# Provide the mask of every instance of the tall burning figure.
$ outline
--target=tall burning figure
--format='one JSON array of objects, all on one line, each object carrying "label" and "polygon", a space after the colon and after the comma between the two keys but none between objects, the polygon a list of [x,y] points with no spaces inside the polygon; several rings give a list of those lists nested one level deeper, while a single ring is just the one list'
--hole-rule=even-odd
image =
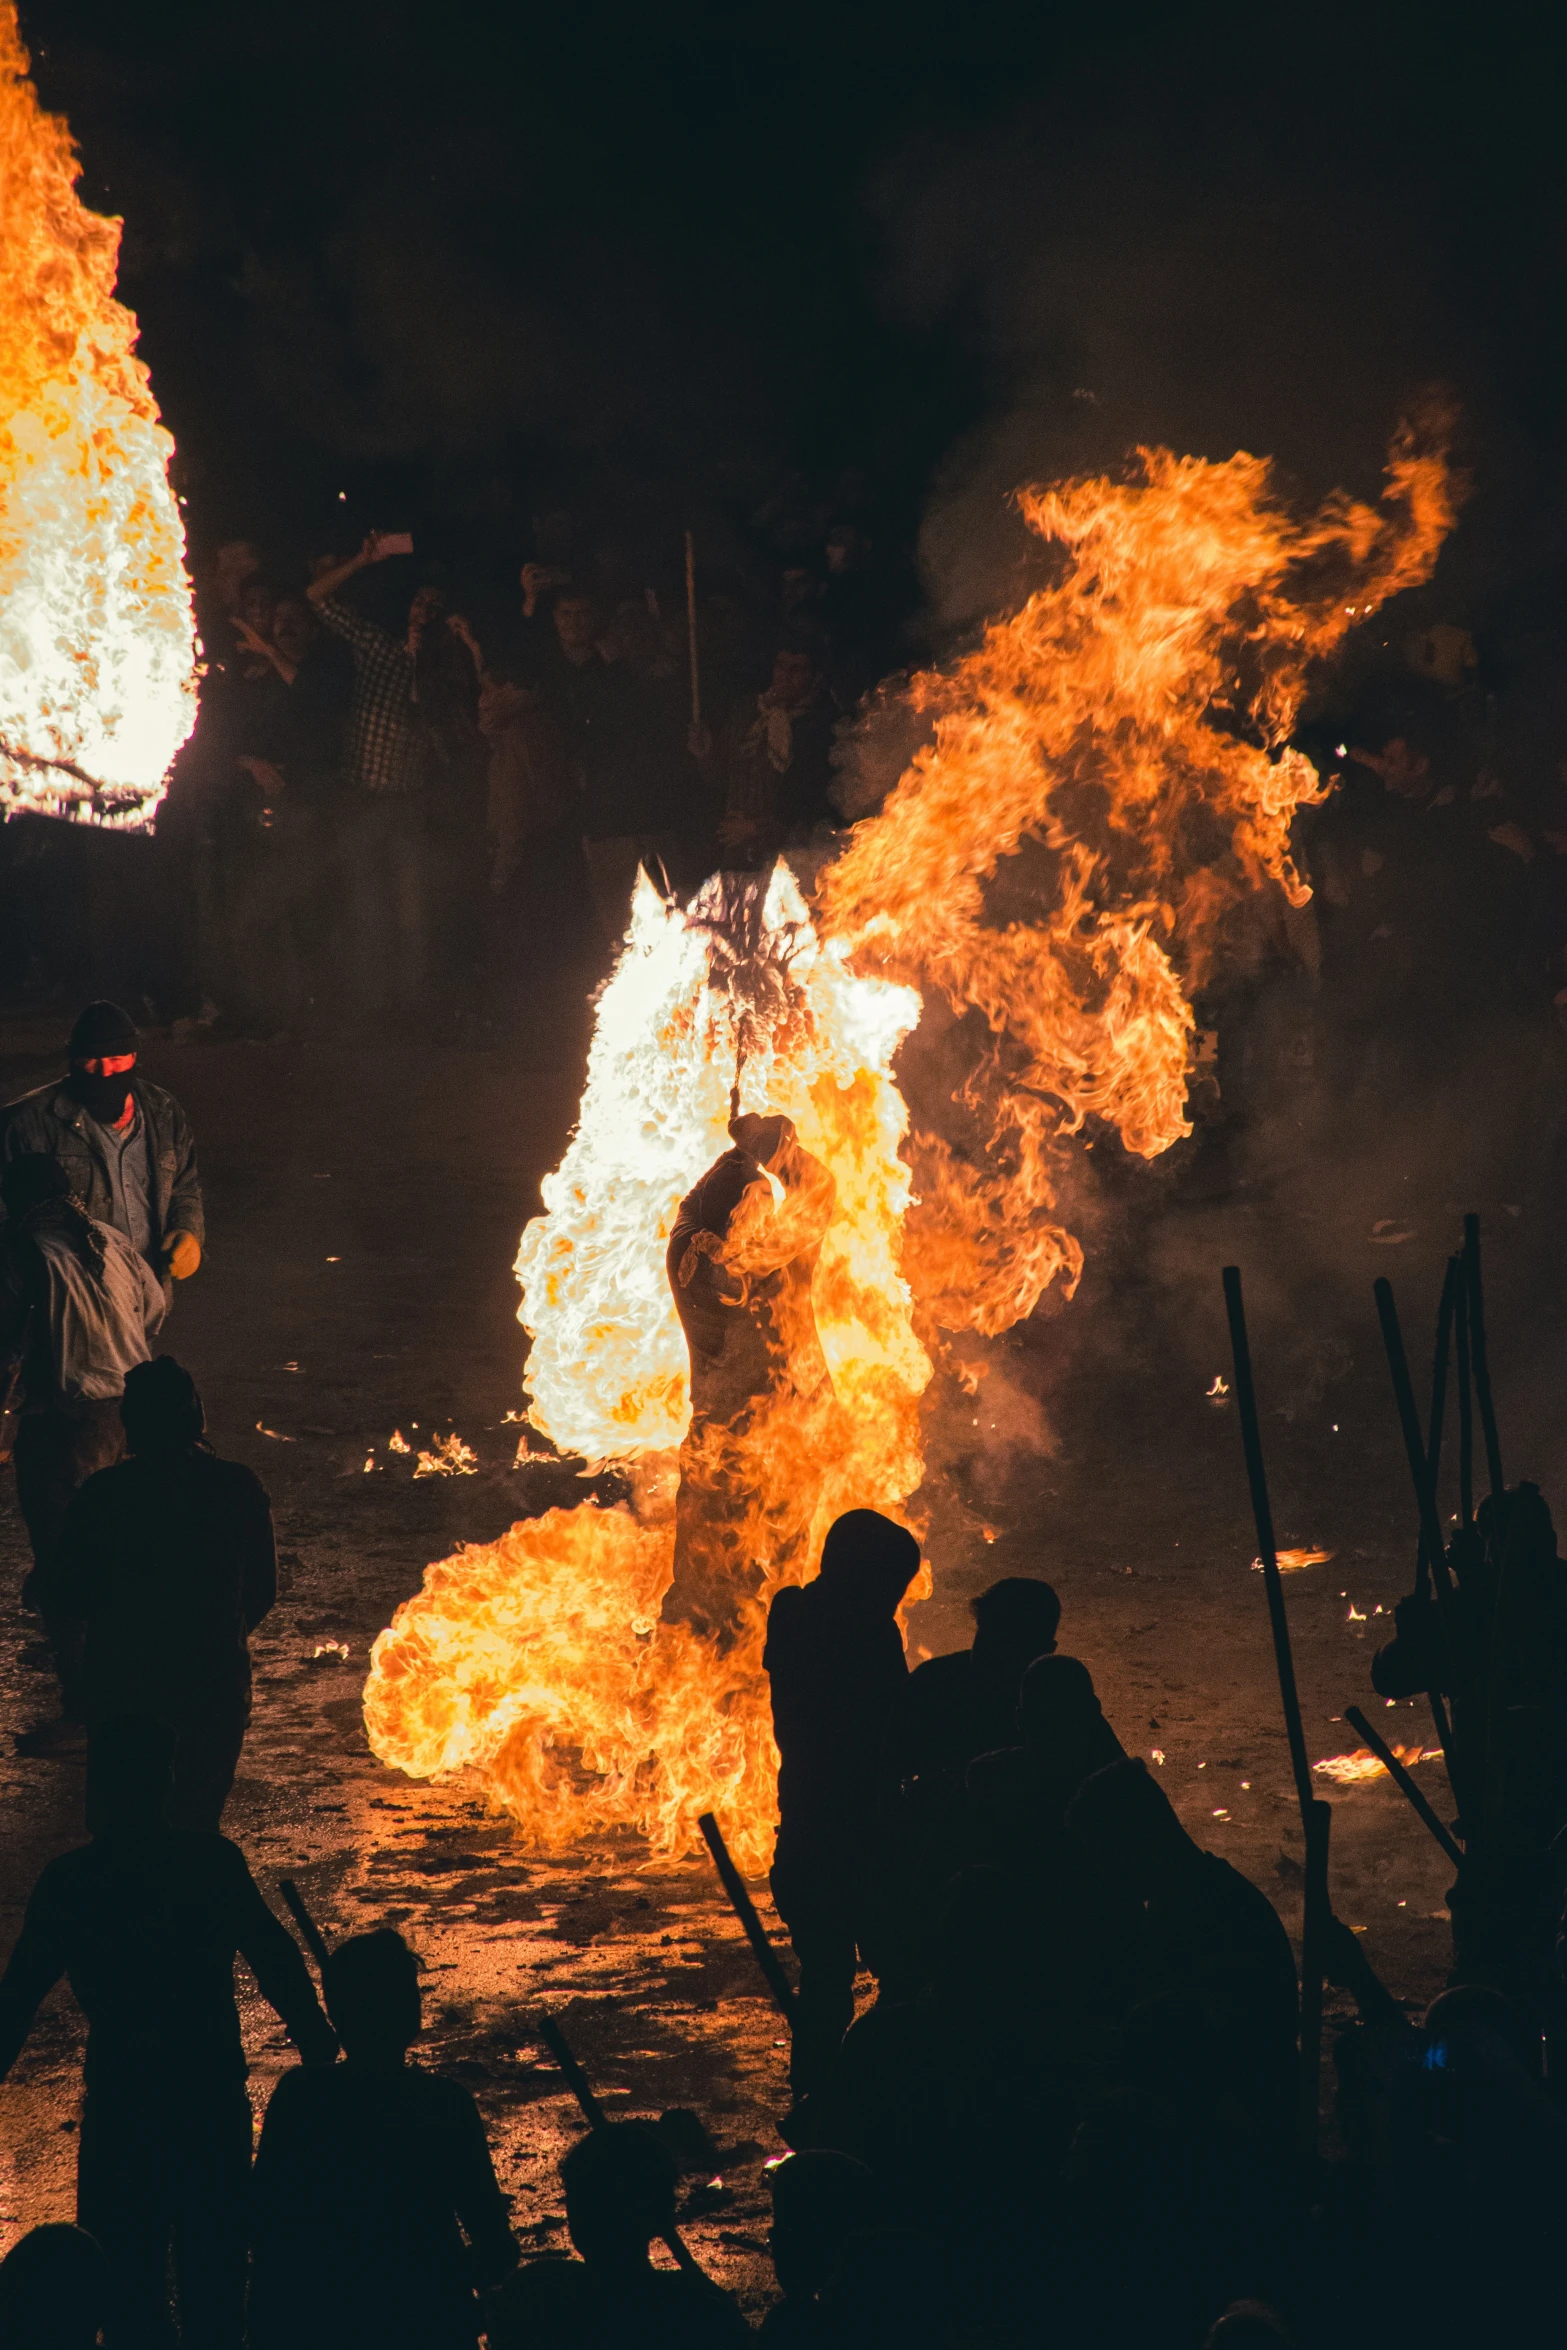
[{"label": "tall burning figure", "polygon": [[[624,957],[601,1001],[579,1127],[520,1249],[532,1424],[590,1464],[635,1464],[639,1508],[553,1510],[436,1565],[375,1646],[365,1714],[375,1752],[419,1776],[473,1765],[536,1842],[561,1848],[588,1827],[635,1826],[663,1853],[691,1849],[700,1810],[718,1809],[742,1867],[769,1859],[776,1762],[760,1668],[758,1567],[773,1586],[807,1575],[832,1517],[854,1506],[898,1510],[922,1478],[918,1406],[942,1332],[982,1343],[1028,1316],[1052,1281],[1074,1286],[1083,1251],[1055,1214],[1062,1159],[1085,1126],[1150,1160],[1186,1134],[1192,991],[1213,973],[1230,911],[1260,893],[1302,906],[1311,893],[1290,859],[1290,821],[1324,789],[1292,739],[1311,667],[1392,594],[1427,577],[1455,506],[1439,436],[1400,433],[1378,507],[1340,496],[1298,518],[1277,498],[1267,462],[1240,452],[1223,464],[1144,449],[1126,474],[1021,492],[1023,518],[1060,552],[1052,577],[948,674],[911,683],[928,736],[898,784],[817,881],[814,923],[784,867],[739,923],[718,882],[682,911],[640,888]],[[842,1442],[820,1440],[808,1402],[825,1399],[800,1313],[787,1336],[758,1288],[784,1269],[797,1308],[814,1230],[758,1127],[729,1128],[737,1044],[746,1114],[785,1118],[836,1187],[808,1292]],[[910,1136],[892,1058],[923,1008],[916,990],[944,996],[973,1051],[956,1098],[965,1131]],[[674,1300],[687,1267],[686,1328],[699,1339],[704,1309],[737,1315],[735,1363],[688,1345]],[[751,1521],[736,1529],[728,1474],[757,1431]],[[752,1257],[757,1227],[802,1217],[793,1256]],[[706,1207],[731,1143],[751,1150],[722,1217]],[[680,1445],[688,1473],[679,1533],[657,1500]],[[1033,877],[1025,894],[1005,870],[1027,844]],[[665,1269],[683,1199],[691,1235]]]},{"label": "tall burning figure", "polygon": [[[830,1439],[834,1397],[815,1317],[812,1284],[837,1193],[831,1172],[802,1147],[790,1118],[737,1112],[728,1129],[733,1141],[681,1203],[665,1262],[690,1354],[691,1425],[681,1448],[673,1579],[661,1615],[729,1641],[738,1609],[768,1580],[791,1580],[809,1545],[820,1476],[800,1478],[793,1463],[821,1463]],[[789,1473],[777,1475],[779,1418],[793,1422],[796,1442],[785,1449]],[[767,1555],[755,1554],[759,1518]]]}]

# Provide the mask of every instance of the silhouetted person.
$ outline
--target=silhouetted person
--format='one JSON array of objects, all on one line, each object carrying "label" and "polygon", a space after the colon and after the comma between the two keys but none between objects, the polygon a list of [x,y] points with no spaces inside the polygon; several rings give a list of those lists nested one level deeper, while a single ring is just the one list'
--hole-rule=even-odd
[{"label": "silhouetted person", "polygon": [[171,1819],[176,1826],[215,1832],[230,1793],[251,1710],[249,1636],[276,1600],[276,1554],[269,1498],[251,1469],[216,1457],[205,1443],[202,1402],[190,1374],[168,1355],[129,1372],[120,1411],[132,1457],[89,1478],[71,1504],[46,1590],[56,1612],[86,1626],[82,1694],[89,1725],[132,1712],[162,1719],[178,1731]]},{"label": "silhouetted person", "polygon": [[49,1582],[71,1498],[85,1479],[120,1456],[124,1441],[119,1405],[128,1371],[145,1362],[166,1307],[163,1292],[144,1258],[117,1228],[88,1216],[70,1190],[67,1169],[55,1156],[36,1151],[7,1159],[0,1174],[5,1221],[0,1227],[0,1365],[20,1364],[22,1413],[15,1442],[17,1497],[35,1560],[21,1592],[25,1605],[42,1609],[60,1680],[62,1721],[29,1734],[29,1751],[47,1751],[80,1740],[82,1630],[50,1596]]},{"label": "silhouetted person", "polygon": [[840,1516],[825,1538],[819,1575],[810,1583],[777,1591],[771,1605],[763,1662],[770,1679],[774,1734],[780,1754],[778,1789],[780,1820],[770,1884],[800,1964],[790,2074],[797,2099],[818,2087],[853,2017],[857,1954],[879,1974],[882,1964],[877,1818],[884,1744],[907,1674],[896,1611],[920,1564],[915,1536],[874,1511],[861,1509]]},{"label": "silhouetted person", "polygon": [[45,2224],[24,2235],[0,2264],[0,2343],[8,2350],[95,2350],[112,2316],[112,2287],[106,2258],[96,2241],[79,2228],[65,2224]]},{"label": "silhouetted person", "polygon": [[253,2194],[254,2266],[249,2320],[252,2350],[332,2350],[360,2340],[381,2350],[464,2350],[476,2340],[480,2316],[476,2294],[497,2285],[517,2260],[506,2203],[495,2178],[482,2119],[471,2095],[456,2082],[409,2065],[407,2053],[423,2027],[417,1962],[398,1933],[383,1930],[343,1942],[325,1967],[325,2000],[346,2059],[339,2067],[286,2075],[272,2095],[258,2147]]},{"label": "silhouetted person", "polygon": [[928,1828],[953,1786],[976,1756],[1014,1744],[1018,1703],[1024,1673],[1035,1658],[1054,1652],[1061,1611],[1059,1597],[1046,1581],[1028,1577],[1008,1577],[996,1582],[970,1602],[976,1633],[970,1649],[927,1660],[910,1675],[894,1724],[888,1756],[893,1770],[904,1787],[915,1833]]},{"label": "silhouetted person", "polygon": [[770,2251],[782,2300],[764,2316],[760,2337],[777,2350],[802,2350],[829,2340],[829,2323],[818,2298],[833,2278],[850,2241],[876,2226],[877,2203],[874,2176],[865,2164],[841,2152],[823,2149],[792,2153],[770,2173],[773,2210]]},{"label": "silhouetted person", "polygon": [[1014,1870],[1057,1863],[1068,1804],[1087,1777],[1126,1756],[1119,1738],[1105,1719],[1087,1667],[1077,1658],[1049,1654],[1036,1659],[1023,1676],[1016,1716],[1018,1743],[974,1757],[938,1820],[925,1859],[926,1878],[943,1883],[962,1866],[981,1863]]},{"label": "silhouetted person", "polygon": [[92,1841],[47,1865],[28,1902],[23,1929],[0,1984],[0,2079],[11,2070],[43,1999],[63,1973],[88,2021],[85,2092],[78,2158],[78,2219],[108,2255],[122,2311],[118,2342],[163,2350],[174,2341],[166,2288],[171,2251],[185,2343],[207,2350],[236,2350],[243,2337],[246,2216],[253,2128],[234,1982],[234,1957],[242,1955],[307,2062],[331,2062],[337,2042],[316,1998],[297,1946],[268,1908],[238,1847],[222,1837],[177,1830],[167,1824],[174,1738],[163,1724],[131,1720],[102,1726],[88,1755],[87,1812]]},{"label": "silhouetted person", "polygon": [[655,2268],[649,2256],[650,2243],[675,2225],[677,2166],[672,2152],[645,2123],[610,2123],[577,2143],[560,2162],[568,2225],[578,2261],[543,2260],[518,2270],[493,2298],[485,2314],[489,2350],[724,2350],[750,2339],[750,2329],[730,2296],[698,2272]]},{"label": "silhouetted person", "polygon": [[1249,2130],[1261,2154],[1285,2155],[1296,2108],[1298,2009],[1295,1966],[1287,1934],[1267,1898],[1230,1864],[1196,1845],[1141,1760],[1123,1760],[1092,1775],[1074,1796],[1066,1814],[1069,1836],[1108,1891],[1143,1906],[1136,1951],[1138,1989],[1144,1998],[1179,1992],[1194,2001],[1206,2024],[1215,2094]]},{"label": "silhouetted person", "polygon": [[[828,1169],[801,1146],[790,1118],[744,1114],[729,1121],[734,1147],[720,1156],[681,1203],[666,1254],[666,1272],[688,1345],[692,1419],[681,1447],[673,1581],[662,1602],[662,1617],[726,1639],[768,1575],[779,1580],[808,1540],[815,1503],[814,1483],[801,1464],[823,1455],[834,1397],[813,1311],[812,1286],[819,1250],[833,1212],[836,1185]],[[759,1557],[758,1527],[766,1527],[767,1557]]]}]

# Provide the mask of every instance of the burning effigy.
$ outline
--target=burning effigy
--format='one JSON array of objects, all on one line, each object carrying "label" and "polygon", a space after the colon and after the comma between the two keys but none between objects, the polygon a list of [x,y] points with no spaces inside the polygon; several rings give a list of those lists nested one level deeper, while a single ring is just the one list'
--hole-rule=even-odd
[{"label": "burning effigy", "polygon": [[174,755],[191,731],[196,715],[196,641],[181,514],[167,474],[174,449],[136,349],[135,315],[114,297],[121,225],[88,209],[76,193],[79,164],[69,127],[40,108],[12,0],[0,0],[0,817],[28,811],[127,830],[151,823]]},{"label": "burning effigy", "polygon": [[[719,876],[683,908],[640,881],[623,956],[601,999],[578,1127],[519,1251],[530,1424],[564,1453],[624,1472],[630,1500],[548,1512],[435,1565],[374,1646],[364,1714],[375,1753],[417,1777],[470,1769],[538,1846],[558,1848],[589,1828],[636,1828],[661,1855],[694,1848],[700,1813],[718,1811],[742,1867],[766,1865],[776,1772],[760,1646],[772,1591],[812,1573],[828,1525],[848,1507],[873,1506],[920,1529],[921,1402],[948,1334],[998,1335],[1031,1313],[1052,1283],[1075,1287],[1083,1252],[1056,1212],[1063,1154],[1099,1135],[1152,1160],[1186,1134],[1193,991],[1213,975],[1232,913],[1261,892],[1309,898],[1289,851],[1292,818],[1324,788],[1291,739],[1311,668],[1390,595],[1428,576],[1456,495],[1438,435],[1401,433],[1379,506],[1337,496],[1306,520],[1288,513],[1264,460],[1240,453],[1223,464],[1146,449],[1126,475],[1021,492],[1022,515],[1055,555],[1052,578],[949,672],[916,677],[909,690],[928,739],[878,813],[858,823],[807,899],[787,864],[744,885]],[[677,1285],[717,1269],[739,1301],[758,1269],[803,1262],[824,1378],[750,1380],[732,1409],[696,1395]],[[938,994],[959,1024],[968,1064],[943,1133],[912,1128],[895,1056]],[[676,1231],[683,1204],[737,1144],[746,1148],[745,1214]],[[676,1565],[706,1544],[700,1604],[680,1595]],[[772,1135],[782,1121],[807,1168],[785,1179]],[[733,1562],[731,1603],[713,1598],[714,1559]],[[904,1606],[929,1593],[928,1566]]]}]

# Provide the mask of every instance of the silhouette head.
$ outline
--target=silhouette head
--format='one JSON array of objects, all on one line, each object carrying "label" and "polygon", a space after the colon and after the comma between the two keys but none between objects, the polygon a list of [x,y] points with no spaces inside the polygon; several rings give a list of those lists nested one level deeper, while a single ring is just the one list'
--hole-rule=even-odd
[{"label": "silhouette head", "polygon": [[152,1361],[134,1366],[127,1374],[119,1413],[132,1451],[139,1456],[185,1449],[201,1440],[205,1425],[203,1405],[191,1374],[170,1355],[161,1355]]},{"label": "silhouette head", "polygon": [[821,1585],[837,1604],[857,1614],[892,1616],[920,1567],[920,1546],[914,1535],[873,1509],[861,1508],[842,1514],[829,1530],[824,1543],[820,1569]]},{"label": "silhouette head", "polygon": [[874,2226],[874,2176],[865,2164],[842,2152],[822,2149],[792,2153],[770,2173],[773,2210],[771,2253],[778,2286],[787,2299],[806,2299],[821,2291],[833,2274],[848,2240]]},{"label": "silhouette head", "polygon": [[113,2297],[108,2262],[95,2239],[77,2226],[58,2223],[38,2226],[21,2238],[0,2264],[0,2340],[11,2350],[92,2350],[111,2318]]},{"label": "silhouette head", "polygon": [[1278,2313],[1263,2302],[1248,2299],[1234,2302],[1217,2319],[1204,2338],[1202,2350],[1294,2350],[1295,2337]]},{"label": "silhouette head", "polygon": [[1114,1762],[1086,1779],[1073,1798],[1066,1815],[1067,1832],[1110,1874],[1141,1894],[1153,1889],[1171,1868],[1196,1849],[1163,1792],[1139,1758]]},{"label": "silhouette head", "polygon": [[674,2156],[652,2128],[638,2122],[609,2123],[578,2142],[560,2162],[570,2236],[584,2262],[610,2269],[641,2265],[653,2238],[674,2225],[678,2170]]},{"label": "silhouette head", "polygon": [[1069,1741],[1102,1720],[1102,1709],[1087,1668],[1078,1658],[1047,1653],[1035,1659],[1024,1673],[1019,1696],[1018,1727],[1025,1744],[1046,1751]]},{"label": "silhouette head", "polygon": [[422,2028],[422,2009],[417,1960],[400,1934],[390,1928],[344,1940],[331,1955],[322,1971],[326,2011],[350,2062],[399,2064]]},{"label": "silhouette head", "polygon": [[163,1825],[172,1793],[176,1732],[165,1723],[145,1717],[126,1716],[93,1725],[87,1763],[86,1814],[88,1829],[94,1837]]},{"label": "silhouette head", "polygon": [[975,1629],[973,1653],[976,1662],[990,1670],[1020,1673],[1034,1658],[1054,1651],[1062,1606],[1054,1588],[1040,1578],[1013,1576],[995,1582],[970,1603]]},{"label": "silhouette head", "polygon": [[0,1199],[9,1218],[19,1219],[51,1201],[70,1197],[70,1185],[64,1169],[56,1159],[45,1153],[23,1153],[9,1160],[0,1173]]}]

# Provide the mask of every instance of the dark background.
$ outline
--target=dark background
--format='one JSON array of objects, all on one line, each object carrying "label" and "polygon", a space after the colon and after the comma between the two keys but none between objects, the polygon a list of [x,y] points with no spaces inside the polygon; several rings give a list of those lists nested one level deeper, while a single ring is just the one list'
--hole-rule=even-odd
[{"label": "dark background", "polygon": [[66,113],[82,148],[85,198],[126,218],[121,282],[177,446],[196,557],[233,534],[314,545],[409,521],[502,586],[529,547],[531,515],[568,502],[673,545],[685,520],[746,510],[791,467],[866,467],[890,534],[923,541],[926,598],[939,624],[1005,603],[1014,555],[1004,494],[1025,477],[1114,463],[1143,438],[1222,458],[1239,445],[1275,454],[1302,492],[1372,487],[1398,409],[1433,380],[1457,394],[1477,490],[1439,579],[1443,615],[1489,631],[1497,659],[1529,664],[1561,601],[1564,195],[1550,19],[1542,9],[1077,7],[803,0],[791,7],[449,4],[33,0],[22,11],[44,102]]}]

